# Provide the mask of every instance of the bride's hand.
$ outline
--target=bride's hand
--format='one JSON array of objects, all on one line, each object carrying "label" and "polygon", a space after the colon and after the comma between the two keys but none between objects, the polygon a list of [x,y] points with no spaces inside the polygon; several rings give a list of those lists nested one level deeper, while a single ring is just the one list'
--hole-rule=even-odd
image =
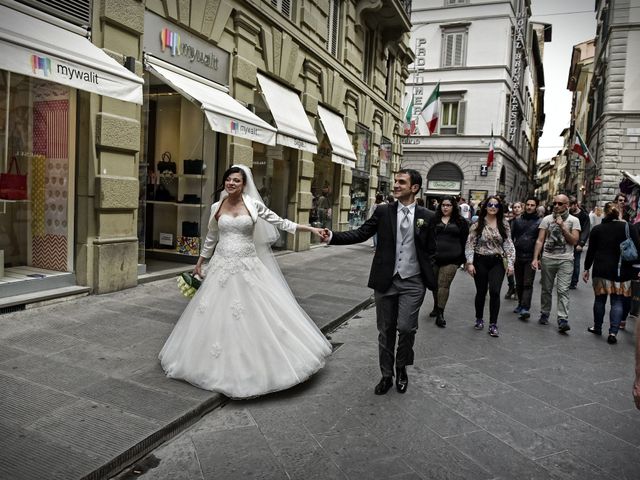
[{"label": "bride's hand", "polygon": [[202,265],[199,261],[195,266],[193,271],[193,275],[196,275],[200,277],[201,278],[203,278],[202,269]]},{"label": "bride's hand", "polygon": [[323,238],[324,230],[324,229],[312,227],[310,227],[310,231],[315,235],[320,238]]}]

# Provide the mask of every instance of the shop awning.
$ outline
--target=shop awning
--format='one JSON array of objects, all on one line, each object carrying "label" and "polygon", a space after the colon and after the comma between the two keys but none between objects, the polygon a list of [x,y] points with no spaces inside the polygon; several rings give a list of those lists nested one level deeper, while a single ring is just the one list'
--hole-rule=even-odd
[{"label": "shop awning", "polygon": [[355,168],[356,157],[352,145],[341,117],[334,113],[319,105],[318,112],[322,125],[332,147],[332,161],[336,163],[342,164],[351,168]]},{"label": "shop awning", "polygon": [[317,153],[317,140],[316,135],[310,123],[297,93],[258,73],[257,77],[267,105],[273,117],[277,127],[276,143],[301,150]]},{"label": "shop awning", "polygon": [[93,44],[85,37],[0,4],[0,69],[66,85],[70,87],[142,105],[142,91],[143,79],[126,69]]},{"label": "shop awning", "polygon": [[[219,89],[213,82],[196,79],[197,77],[181,69],[148,55],[146,59],[147,68],[156,76],[194,103],[199,104],[204,112],[213,131],[215,131],[248,139],[269,145],[275,145],[276,129],[251,112],[228,94],[221,85]],[[185,73],[178,73],[182,70]]]}]

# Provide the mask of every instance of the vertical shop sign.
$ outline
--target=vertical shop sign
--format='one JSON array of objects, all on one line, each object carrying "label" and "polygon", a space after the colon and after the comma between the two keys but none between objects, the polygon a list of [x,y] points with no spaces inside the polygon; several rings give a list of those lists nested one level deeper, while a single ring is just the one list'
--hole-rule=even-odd
[{"label": "vertical shop sign", "polygon": [[510,102],[509,110],[508,137],[509,142],[514,143],[517,133],[519,127],[521,112],[522,111],[519,100],[521,89],[521,81],[523,65],[523,60],[525,41],[526,13],[519,13],[516,17],[516,28],[513,43],[514,58],[512,72],[512,77],[513,89]]}]

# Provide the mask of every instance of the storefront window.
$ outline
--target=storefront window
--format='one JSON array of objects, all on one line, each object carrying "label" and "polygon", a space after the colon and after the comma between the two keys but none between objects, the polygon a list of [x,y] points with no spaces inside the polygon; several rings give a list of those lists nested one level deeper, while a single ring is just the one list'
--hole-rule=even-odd
[{"label": "storefront window", "polygon": [[368,208],[367,206],[368,200],[369,176],[357,176],[358,171],[354,171],[352,181],[350,192],[351,200],[351,206],[348,217],[349,227],[351,229],[355,229],[361,226],[367,218]]},{"label": "storefront window", "polygon": [[0,173],[0,279],[7,277],[26,280],[47,277],[58,272],[69,272],[73,270],[73,193],[74,147],[75,104],[69,88],[61,85],[17,74],[0,71]]},{"label": "storefront window", "polygon": [[392,190],[392,186],[390,178],[391,171],[390,170],[391,165],[392,145],[391,141],[383,136],[379,149],[378,192],[383,194],[385,197],[390,194]]},{"label": "storefront window", "polygon": [[138,228],[140,243],[139,261],[153,265],[154,261],[161,260],[194,263],[199,255],[201,238],[213,197],[217,134],[210,129],[200,108],[152,75],[146,72],[145,77],[144,129],[145,148],[140,161],[141,189],[141,205]]},{"label": "storefront window", "polygon": [[[311,188],[311,192],[313,196],[312,204],[312,208],[310,212],[310,224],[316,227],[333,229],[333,209],[334,197],[333,192],[334,180],[334,176],[339,170],[339,166],[331,161],[331,148],[325,136],[319,145],[318,152],[314,157],[314,176]],[[320,243],[316,236],[311,235],[311,243]]]},{"label": "storefront window", "polygon": [[356,169],[366,172],[369,172],[371,148],[371,131],[360,125],[356,125],[356,132],[353,137],[353,144],[357,159],[356,164]]},{"label": "storefront window", "polygon": [[[266,206],[283,218],[288,218],[290,157],[293,153],[290,148],[282,146],[267,146],[261,143],[253,142],[254,156],[252,172],[256,186]],[[286,232],[280,230],[280,239],[272,247],[282,249],[286,248]]]}]

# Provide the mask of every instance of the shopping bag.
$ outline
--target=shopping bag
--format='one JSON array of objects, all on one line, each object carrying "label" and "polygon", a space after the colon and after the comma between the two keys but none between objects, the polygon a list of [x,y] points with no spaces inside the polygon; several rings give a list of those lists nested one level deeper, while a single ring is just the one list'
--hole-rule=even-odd
[{"label": "shopping bag", "polygon": [[[21,175],[16,158],[12,157],[7,173],[0,174],[0,198],[10,200],[26,200],[28,197],[27,182],[27,175]],[[13,166],[15,166],[16,174],[11,173]]]}]

